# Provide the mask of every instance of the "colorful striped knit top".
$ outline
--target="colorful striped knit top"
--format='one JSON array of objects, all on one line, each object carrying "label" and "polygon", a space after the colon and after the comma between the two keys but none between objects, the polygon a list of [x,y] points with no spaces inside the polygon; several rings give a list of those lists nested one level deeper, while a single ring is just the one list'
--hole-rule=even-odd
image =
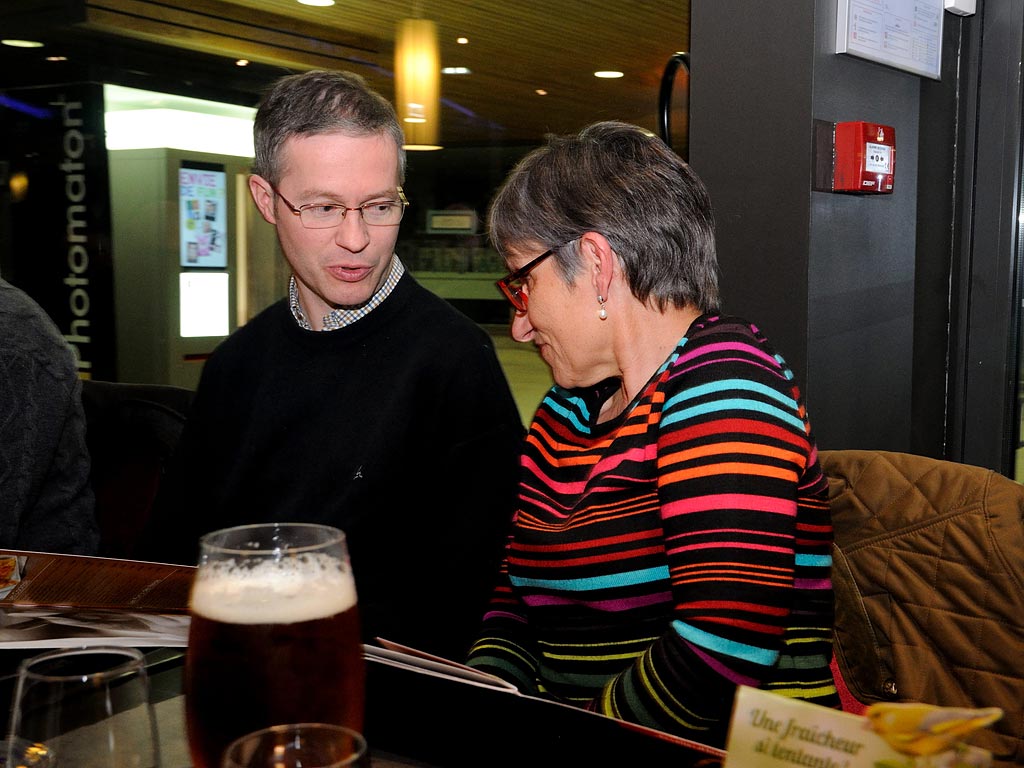
[{"label": "colorful striped knit top", "polygon": [[830,573],[832,532],[825,479],[821,473],[807,415],[791,371],[755,326],[735,318],[703,315],[621,416],[604,423],[594,423],[609,387],[588,391],[553,388],[539,407],[523,450],[518,509],[498,584],[469,664],[511,681],[526,693],[554,698],[711,744],[723,744],[736,685],[754,686],[832,706],[839,704],[829,670],[833,609]]}]

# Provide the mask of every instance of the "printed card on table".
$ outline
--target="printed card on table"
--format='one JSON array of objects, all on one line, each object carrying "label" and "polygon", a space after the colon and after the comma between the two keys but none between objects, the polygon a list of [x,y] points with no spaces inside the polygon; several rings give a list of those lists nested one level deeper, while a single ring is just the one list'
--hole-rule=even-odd
[{"label": "printed card on table", "polygon": [[958,754],[952,750],[932,757],[929,764],[896,751],[880,736],[870,729],[868,718],[746,687],[739,687],[729,732],[724,768],[790,768],[794,766],[809,766],[815,768],[914,768],[921,765],[940,766],[989,765],[990,753],[967,746]]}]

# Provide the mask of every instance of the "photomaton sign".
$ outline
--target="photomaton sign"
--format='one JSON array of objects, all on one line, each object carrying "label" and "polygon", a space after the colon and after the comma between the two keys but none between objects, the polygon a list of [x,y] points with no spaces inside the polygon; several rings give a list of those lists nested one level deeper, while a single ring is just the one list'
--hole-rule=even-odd
[{"label": "photomaton sign", "polygon": [[76,353],[79,374],[84,378],[116,379],[116,344],[114,318],[109,182],[103,123],[104,104],[101,84],[80,83],[8,90],[0,98],[0,158],[9,163],[10,238],[4,245],[12,250],[2,260],[11,273],[4,276],[32,296],[47,311]]}]

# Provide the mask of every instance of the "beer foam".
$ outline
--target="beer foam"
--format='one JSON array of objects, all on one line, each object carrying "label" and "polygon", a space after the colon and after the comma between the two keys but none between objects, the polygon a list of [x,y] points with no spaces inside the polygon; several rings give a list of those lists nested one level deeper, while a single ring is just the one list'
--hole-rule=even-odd
[{"label": "beer foam", "polygon": [[235,624],[286,624],[331,617],[357,605],[357,597],[351,571],[335,558],[319,553],[279,561],[265,560],[252,566],[231,560],[207,563],[199,568],[191,592],[190,605],[192,612],[213,620]]}]

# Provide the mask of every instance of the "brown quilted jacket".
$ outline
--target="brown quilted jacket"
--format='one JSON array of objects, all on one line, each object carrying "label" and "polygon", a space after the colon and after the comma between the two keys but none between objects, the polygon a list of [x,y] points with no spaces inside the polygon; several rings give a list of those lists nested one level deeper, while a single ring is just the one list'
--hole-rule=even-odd
[{"label": "brown quilted jacket", "polygon": [[989,730],[976,734],[969,741],[992,751],[998,766],[1024,765],[1024,486],[989,470],[907,454],[876,451],[821,451],[822,468],[829,477],[835,537],[833,573],[836,605],[835,651],[837,664],[852,694],[861,701],[918,701],[948,706],[1003,707],[1005,716]]}]

